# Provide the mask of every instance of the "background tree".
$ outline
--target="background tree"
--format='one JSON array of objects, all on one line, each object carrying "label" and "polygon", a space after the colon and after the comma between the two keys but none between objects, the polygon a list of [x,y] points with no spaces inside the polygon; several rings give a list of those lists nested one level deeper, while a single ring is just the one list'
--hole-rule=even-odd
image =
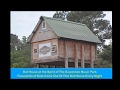
[{"label": "background tree", "polygon": [[56,11],[57,12],[53,15],[53,19],[54,18],[65,20],[68,13],[68,11]]},{"label": "background tree", "polygon": [[14,34],[10,34],[11,40],[10,39],[11,43],[10,41],[11,51],[13,51],[17,49],[19,50],[20,49],[20,45],[21,45],[20,39],[18,39],[18,36]]},{"label": "background tree", "polygon": [[112,45],[104,45],[103,51],[99,53],[99,57],[100,57],[104,60],[111,62],[112,62]]},{"label": "background tree", "polygon": [[[19,46],[19,49],[16,50],[15,47],[13,51],[11,47],[11,67],[17,68],[15,67],[22,68],[33,67],[33,64],[31,64],[31,49],[30,44],[26,42],[27,40],[27,39],[24,35],[21,41],[19,40],[17,35],[14,35],[12,33],[11,38],[11,46],[12,48],[14,44],[15,45]],[[14,38],[12,37],[14,36]]]}]

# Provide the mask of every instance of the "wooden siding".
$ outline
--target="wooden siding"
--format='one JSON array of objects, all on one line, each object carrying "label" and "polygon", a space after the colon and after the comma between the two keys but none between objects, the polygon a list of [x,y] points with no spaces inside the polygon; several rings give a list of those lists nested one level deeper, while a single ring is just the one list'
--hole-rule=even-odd
[{"label": "wooden siding", "polygon": [[49,25],[48,25],[46,21],[46,29],[44,29],[48,31],[43,31],[42,28],[42,21],[41,23],[37,29],[31,41],[32,42],[36,42],[40,41],[47,40],[55,38],[57,38],[57,36],[53,31]]},{"label": "wooden siding", "polygon": [[[42,57],[41,58],[39,57],[39,44],[48,43],[48,42],[51,42],[51,46],[54,45],[58,46],[58,42],[57,39],[46,40],[41,42],[34,42],[34,43],[32,43],[32,46],[33,47],[32,50],[33,52],[32,52],[32,57],[33,59],[32,59],[32,63],[39,62],[40,63],[40,62],[46,62],[47,61],[48,62],[50,61],[51,62],[53,58],[53,60],[56,59],[58,55],[57,55],[58,50],[55,53],[50,52],[52,53],[51,56],[47,56],[47,57]],[[37,49],[37,53],[34,53],[34,49]],[[46,61],[45,61],[46,58]],[[51,47],[51,48],[53,48]]]},{"label": "wooden siding", "polygon": [[58,40],[58,46],[59,44],[58,48],[59,52],[58,50],[59,56],[59,57],[64,58],[65,56],[65,41],[63,40]]},{"label": "wooden siding", "polygon": [[[33,52],[32,53],[33,59],[38,59],[38,57],[39,53],[38,55],[39,49],[38,51],[39,47],[39,43],[37,42],[38,43],[33,43],[32,46],[33,46],[32,50]],[[37,53],[34,53],[34,49],[37,49]]]},{"label": "wooden siding", "polygon": [[[77,45],[77,52],[78,56],[77,57],[80,63],[82,55],[82,44],[84,47],[84,58],[85,60],[89,60],[89,62],[91,58],[90,54],[91,56],[91,47],[92,49],[92,57],[94,61],[96,58],[96,44],[94,43],[85,42],[81,41],[71,40],[67,40],[66,43],[68,50],[68,57],[70,62],[70,60],[74,61],[76,57],[76,50],[75,45]],[[63,39],[59,39],[58,42],[58,47],[59,53],[58,57],[61,58],[65,58],[65,40]]]},{"label": "wooden siding", "polygon": [[95,55],[96,51],[95,45],[92,44],[91,46],[92,48],[92,57],[94,61],[96,57],[96,55],[95,57],[96,53]]},{"label": "wooden siding", "polygon": [[86,60],[90,60],[90,46],[92,46],[88,43],[84,43],[84,59]]}]

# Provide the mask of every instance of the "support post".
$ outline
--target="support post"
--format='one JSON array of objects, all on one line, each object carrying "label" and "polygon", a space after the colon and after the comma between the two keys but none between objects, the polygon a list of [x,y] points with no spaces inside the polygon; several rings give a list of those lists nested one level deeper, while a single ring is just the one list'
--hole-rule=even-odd
[{"label": "support post", "polygon": [[77,50],[78,50],[77,44],[75,44],[75,55],[76,53],[75,58],[75,68],[78,68],[78,54]]},{"label": "support post", "polygon": [[31,42],[31,62],[35,61],[33,59],[33,46]]},{"label": "support post", "polygon": [[90,65],[91,63],[91,68],[94,68],[94,64],[93,57],[93,47],[91,45],[91,60]]},{"label": "support post", "polygon": [[[95,50],[95,58],[96,64],[98,64],[97,59],[98,61],[97,56],[97,45],[96,43]],[[93,66],[94,66],[93,69],[95,67],[95,63],[93,62],[94,63]]]},{"label": "support post", "polygon": [[50,68],[50,65],[48,65],[48,68]]},{"label": "support post", "polygon": [[39,68],[39,63],[37,63],[37,68]]},{"label": "support post", "polygon": [[36,68],[36,64],[34,62],[33,67]]},{"label": "support post", "polygon": [[82,56],[81,63],[81,67],[84,68],[85,67],[84,60],[84,45],[82,45]]},{"label": "support post", "polygon": [[68,68],[68,54],[67,43],[65,39],[65,41],[65,68]]}]

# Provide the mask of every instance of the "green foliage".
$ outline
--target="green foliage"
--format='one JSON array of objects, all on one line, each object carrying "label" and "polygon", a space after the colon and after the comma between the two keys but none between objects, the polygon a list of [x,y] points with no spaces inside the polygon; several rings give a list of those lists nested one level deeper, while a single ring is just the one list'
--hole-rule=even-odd
[{"label": "green foliage", "polygon": [[16,47],[20,49],[11,49],[11,67],[14,68],[29,68],[34,66],[31,64],[31,49],[30,44],[29,44],[25,41],[28,41],[25,39],[27,39],[24,35],[22,41],[18,41],[20,40],[17,38],[17,36],[14,38],[11,38],[11,42],[12,46],[15,42],[14,41],[13,43],[14,39],[18,42],[17,43],[19,42],[19,45],[15,44],[20,47]]},{"label": "green foliage", "polygon": [[112,46],[110,45],[104,45],[103,48],[102,52],[99,53],[99,57],[100,57],[104,60],[106,60],[112,62]]},{"label": "green foliage", "polygon": [[[103,68],[101,67],[106,68],[111,68],[112,66],[112,45],[111,44],[109,45],[104,45],[103,48],[102,53],[101,51],[98,55],[98,59],[99,63],[98,63],[97,67],[99,67]],[[102,59],[99,59],[100,58]]]},{"label": "green foliage", "polygon": [[15,47],[17,47],[17,49],[20,49],[21,42],[19,41],[21,40],[19,40],[17,35],[12,34],[10,35],[11,39],[11,44],[10,42],[11,47],[11,51],[17,50],[16,49]]},{"label": "green foliage", "polygon": [[98,68],[112,68],[112,63],[110,61],[104,60],[100,60],[97,66],[95,67]]},{"label": "green foliage", "polygon": [[53,16],[53,18],[56,18],[64,20],[66,19],[67,11],[56,11],[56,12]]}]

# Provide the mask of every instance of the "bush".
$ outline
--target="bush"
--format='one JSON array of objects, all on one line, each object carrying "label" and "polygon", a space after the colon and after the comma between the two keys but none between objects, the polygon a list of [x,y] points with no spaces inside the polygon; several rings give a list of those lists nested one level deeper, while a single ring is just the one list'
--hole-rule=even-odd
[{"label": "bush", "polygon": [[100,60],[97,66],[95,67],[98,68],[112,68],[112,62],[105,60]]}]

